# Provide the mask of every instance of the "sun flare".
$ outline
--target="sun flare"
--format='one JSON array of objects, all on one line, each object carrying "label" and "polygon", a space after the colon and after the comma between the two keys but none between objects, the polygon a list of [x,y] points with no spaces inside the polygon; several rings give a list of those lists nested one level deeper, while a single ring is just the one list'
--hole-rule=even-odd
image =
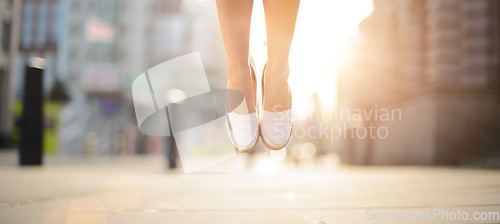
[{"label": "sun flare", "polygon": [[[294,38],[290,54],[290,76],[289,81],[292,88],[293,106],[295,113],[299,118],[307,115],[313,108],[310,98],[316,93],[319,98],[323,110],[333,110],[336,106],[336,94],[337,88],[336,79],[338,66],[344,64],[348,59],[346,50],[349,39],[358,33],[358,24],[372,12],[372,0],[348,1],[335,1],[309,0],[301,1],[297,19]],[[259,65],[263,65],[267,59],[266,49],[264,44],[266,39],[265,23],[263,6],[261,1],[255,1],[252,18],[250,53]]]}]

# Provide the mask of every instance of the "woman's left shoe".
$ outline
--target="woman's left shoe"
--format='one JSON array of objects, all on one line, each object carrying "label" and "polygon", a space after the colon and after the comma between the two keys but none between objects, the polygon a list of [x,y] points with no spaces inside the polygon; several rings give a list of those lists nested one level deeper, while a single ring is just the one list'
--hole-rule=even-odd
[{"label": "woman's left shoe", "polygon": [[[290,139],[292,131],[293,126],[292,113],[292,108],[282,111],[277,112],[269,111],[263,109],[261,113],[261,118],[259,126],[261,138],[261,140],[266,147],[273,150],[279,150],[285,147]],[[267,64],[263,69],[262,84],[262,102],[264,102],[265,98],[264,74],[266,69]]]}]

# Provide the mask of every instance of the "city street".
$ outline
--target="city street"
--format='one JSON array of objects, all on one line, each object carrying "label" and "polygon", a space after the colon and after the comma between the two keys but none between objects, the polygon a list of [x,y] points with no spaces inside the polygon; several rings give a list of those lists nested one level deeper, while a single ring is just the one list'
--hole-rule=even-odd
[{"label": "city street", "polygon": [[[468,213],[468,221],[462,223],[470,223],[474,212],[500,212],[500,171],[458,168],[398,167],[350,167],[329,165],[315,166],[311,164],[303,164],[298,166],[286,165],[284,161],[272,161],[259,154],[253,160],[242,154],[221,165],[205,171],[184,175],[181,170],[167,171],[162,157],[59,157],[47,158],[44,167],[17,167],[15,153],[2,153],[0,160],[0,223],[294,223],[399,223],[411,218],[411,214],[442,211]],[[431,220],[413,220],[412,223],[456,223],[460,221],[441,222],[442,215],[437,215]],[[393,217],[401,220],[372,221],[392,212],[410,215]],[[481,223],[499,223],[498,219]]]},{"label": "city street", "polygon": [[[259,223],[341,223],[500,223],[500,1],[403,0],[313,1],[148,0],[0,0],[0,224],[40,224]],[[255,150],[239,154],[255,144]]]}]

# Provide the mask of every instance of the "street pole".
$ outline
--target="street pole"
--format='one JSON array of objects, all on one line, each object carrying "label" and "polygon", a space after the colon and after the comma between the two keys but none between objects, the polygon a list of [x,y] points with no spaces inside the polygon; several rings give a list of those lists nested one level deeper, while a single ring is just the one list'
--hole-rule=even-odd
[{"label": "street pole", "polygon": [[43,149],[43,85],[42,87],[43,79],[43,67],[44,61],[40,58],[33,58],[31,65],[26,67],[25,74],[24,92],[23,101],[23,107],[21,129],[20,149],[19,153],[20,157],[20,165],[42,165]]}]

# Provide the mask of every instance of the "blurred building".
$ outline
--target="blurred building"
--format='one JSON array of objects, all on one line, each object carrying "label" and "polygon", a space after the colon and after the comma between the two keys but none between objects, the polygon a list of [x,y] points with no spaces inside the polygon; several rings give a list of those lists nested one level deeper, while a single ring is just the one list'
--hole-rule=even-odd
[{"label": "blurred building", "polygon": [[[69,94],[70,100],[61,112],[61,128],[58,138],[60,152],[73,153],[82,153],[87,152],[108,154],[117,152],[117,138],[121,142],[129,129],[136,126],[131,96],[131,85],[134,79],[145,70],[172,58],[195,51],[200,51],[210,84],[217,88],[225,88],[225,59],[215,7],[215,2],[206,0],[170,0],[146,0],[142,1],[130,0],[0,0],[1,31],[0,72],[0,99],[3,103],[0,112],[0,146],[12,136],[12,128],[15,118],[12,112],[12,104],[21,102],[24,80],[24,67],[33,56],[45,59],[44,80],[44,88],[46,98],[57,81],[61,83]],[[133,144],[133,139],[127,142]]]},{"label": "blurred building", "polygon": [[[127,135],[129,129],[137,127],[132,104],[131,85],[134,79],[144,71],[164,61],[194,51],[200,51],[204,61],[205,68],[209,74],[224,75],[212,71],[225,67],[222,57],[213,57],[219,55],[224,55],[222,45],[214,45],[212,41],[219,35],[219,30],[212,27],[218,27],[215,10],[204,11],[214,3],[209,1],[153,0],[138,1],[134,0],[91,0],[87,1],[71,0],[63,0],[65,8],[65,15],[62,27],[64,37],[61,46],[61,61],[65,66],[66,75],[64,80],[70,92],[72,100],[66,107],[62,115],[63,127],[60,138],[63,152],[78,153],[86,152],[104,154],[116,153],[116,139],[121,139]],[[214,19],[207,19],[207,15]]]},{"label": "blurred building", "polygon": [[58,103],[52,102],[49,103],[49,98],[62,100],[67,97],[65,90],[60,81],[63,80],[66,74],[64,70],[64,62],[60,59],[65,55],[61,55],[63,37],[61,22],[64,21],[64,1],[58,0],[25,0],[19,1],[20,9],[17,13],[21,19],[20,30],[19,35],[16,39],[15,46],[19,52],[13,62],[13,76],[14,80],[11,84],[14,94],[11,98],[13,101],[14,108],[10,110],[14,112],[9,119],[17,122],[12,136],[15,140],[19,140],[19,125],[21,120],[22,104],[25,81],[25,68],[30,62],[35,57],[43,59],[43,95],[46,100],[44,106],[44,147],[48,153],[57,151],[57,133],[59,125],[58,115],[61,107]]},{"label": "blurred building", "polygon": [[12,111],[14,89],[13,87],[15,75],[15,58],[17,58],[19,34],[21,18],[21,0],[1,0],[0,3],[0,103],[0,148],[11,147],[12,131],[13,126]]},{"label": "blurred building", "polygon": [[121,1],[113,0],[91,0],[87,1],[71,0],[64,0],[65,17],[61,25],[64,35],[61,45],[62,63],[66,72],[65,83],[70,91],[71,99],[62,114],[63,125],[60,140],[62,153],[89,153],[108,154],[117,153],[118,148],[117,139],[123,139],[127,128],[134,119],[128,99],[130,85],[134,77],[153,63],[149,52],[153,49],[152,39],[153,37],[156,6],[160,1],[156,0],[140,1],[125,0]]},{"label": "blurred building", "polygon": [[341,72],[339,79],[339,106],[347,108],[359,108],[366,111],[384,108],[402,110],[402,120],[382,121],[374,118],[363,121],[363,127],[370,125],[387,127],[389,134],[386,139],[374,138],[345,138],[344,145],[343,160],[348,163],[373,165],[396,164],[456,164],[477,161],[484,162],[488,158],[500,155],[500,86],[499,56],[500,52],[500,2],[492,0],[478,0],[474,1],[460,0],[374,0],[374,12],[360,24],[360,35],[351,41],[354,54],[352,64]]},{"label": "blurred building", "polygon": [[58,75],[62,75],[59,68],[60,64],[58,60],[59,46],[61,28],[59,24],[61,20],[61,9],[59,0],[22,0],[22,22],[19,51],[16,63],[16,97],[20,99],[24,80],[24,68],[32,57],[39,57],[45,59],[43,87],[47,95]]}]

